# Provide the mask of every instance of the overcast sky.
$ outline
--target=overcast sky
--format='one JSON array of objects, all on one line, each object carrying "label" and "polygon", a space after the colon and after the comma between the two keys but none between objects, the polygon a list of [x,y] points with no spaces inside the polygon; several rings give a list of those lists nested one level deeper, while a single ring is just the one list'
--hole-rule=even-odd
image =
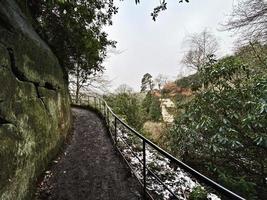
[{"label": "overcast sky", "polygon": [[146,73],[150,73],[154,78],[159,74],[166,75],[173,79],[179,74],[187,75],[189,70],[180,63],[186,49],[184,42],[185,37],[193,33],[199,33],[205,28],[214,33],[217,38],[220,45],[220,51],[217,53],[221,56],[232,53],[234,39],[231,33],[219,31],[222,23],[226,21],[227,17],[231,13],[234,1],[232,0],[190,0],[190,3],[178,3],[178,0],[168,0],[168,7],[166,11],[160,13],[156,21],[153,21],[150,14],[154,7],[158,5],[159,0],[141,0],[141,4],[135,5],[134,0],[125,0],[123,1],[115,0],[115,4],[119,7],[119,13],[113,17],[113,25],[105,29],[110,38],[117,41],[117,50],[121,52],[120,54],[110,54],[108,59],[104,63],[106,70],[105,74],[112,80],[112,90],[122,84],[127,84],[139,92],[142,76]]}]

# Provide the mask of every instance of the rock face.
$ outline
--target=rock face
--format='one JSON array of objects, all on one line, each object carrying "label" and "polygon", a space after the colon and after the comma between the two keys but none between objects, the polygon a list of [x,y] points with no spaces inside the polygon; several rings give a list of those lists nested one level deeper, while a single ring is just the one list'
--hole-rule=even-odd
[{"label": "rock face", "polygon": [[163,119],[164,122],[168,123],[172,123],[174,120],[174,116],[170,114],[168,110],[166,109],[169,108],[173,108],[175,107],[174,103],[170,100],[172,99],[166,98],[165,99],[161,99],[161,111]]},{"label": "rock face", "polygon": [[46,44],[38,36],[14,0],[1,0],[0,3],[0,200],[12,200],[31,199],[32,187],[36,181],[36,177],[44,170],[49,161],[56,153],[61,141],[65,138],[70,128],[70,101],[67,86],[64,81],[62,71],[58,63],[57,59]]}]

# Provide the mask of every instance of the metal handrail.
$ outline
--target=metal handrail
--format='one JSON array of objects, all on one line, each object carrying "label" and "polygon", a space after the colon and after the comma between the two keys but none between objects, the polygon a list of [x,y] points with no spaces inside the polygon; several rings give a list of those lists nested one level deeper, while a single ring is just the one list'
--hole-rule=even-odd
[{"label": "metal handrail", "polygon": [[[155,177],[164,187],[168,187],[153,173],[151,173],[152,171],[147,167],[146,162],[146,144],[150,145],[153,149],[157,151],[161,154],[167,158],[172,162],[176,164],[185,171],[194,176],[194,177],[215,190],[226,197],[227,197],[234,200],[244,200],[246,199],[242,197],[229,190],[212,180],[202,174],[186,164],[176,158],[158,146],[146,138],[134,129],[127,124],[115,114],[105,100],[100,96],[89,96],[88,98],[88,102],[90,105],[90,101],[89,99],[90,97],[94,99],[94,106],[97,110],[99,107],[99,109],[102,114],[102,108],[103,110],[103,114],[108,125],[110,125],[109,122],[109,113],[114,117],[115,133],[114,138],[116,147],[117,145],[117,121],[118,121],[126,128],[130,131],[136,136],[142,140],[143,148],[143,162],[141,163],[143,167],[143,180],[144,196],[147,192],[146,183],[146,173],[147,171]],[[174,197],[178,199],[177,195],[173,195]],[[171,193],[169,189],[168,190],[172,195],[173,193],[172,191]],[[98,104],[97,102],[98,99]],[[107,117],[108,114],[108,119]]]}]

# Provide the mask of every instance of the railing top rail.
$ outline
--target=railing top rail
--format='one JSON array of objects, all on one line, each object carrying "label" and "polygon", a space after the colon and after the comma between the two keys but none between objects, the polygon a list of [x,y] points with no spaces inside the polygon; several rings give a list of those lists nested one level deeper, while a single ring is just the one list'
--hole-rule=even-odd
[{"label": "railing top rail", "polygon": [[115,114],[105,100],[100,96],[92,96],[90,97],[98,98],[102,101],[103,101],[106,107],[111,114],[124,126],[132,132],[138,137],[144,141],[160,153],[176,164],[187,172],[195,176],[200,180],[217,191],[221,192],[224,195],[231,198],[232,199],[244,200],[246,199],[242,197],[227,189],[216,182],[207,177],[189,166],[176,158],[155,144],[151,141],[146,138],[134,129],[127,124]]}]

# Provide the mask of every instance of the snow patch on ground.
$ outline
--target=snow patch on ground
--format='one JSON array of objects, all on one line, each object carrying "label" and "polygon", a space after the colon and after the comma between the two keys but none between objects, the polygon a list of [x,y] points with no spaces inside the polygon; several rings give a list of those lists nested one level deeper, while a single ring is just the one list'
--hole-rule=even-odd
[{"label": "snow patch on ground", "polygon": [[[167,200],[171,199],[173,196],[170,191],[171,191],[182,200],[188,199],[190,193],[195,187],[199,186],[204,188],[198,181],[183,170],[178,167],[173,165],[170,160],[164,157],[158,152],[146,144],[146,162],[149,169],[167,185],[168,189],[167,189],[154,178],[148,170],[146,174],[147,178],[147,186],[148,190],[152,191],[162,199]],[[143,168],[142,161],[143,163],[142,141],[136,136],[131,135],[128,130],[121,126],[119,126],[118,135],[118,146],[121,151],[126,159],[131,165],[134,171],[138,178],[142,181],[143,179]],[[207,197],[207,198],[211,200],[221,200],[218,196],[210,192]],[[126,146],[125,142],[128,144]]]}]

